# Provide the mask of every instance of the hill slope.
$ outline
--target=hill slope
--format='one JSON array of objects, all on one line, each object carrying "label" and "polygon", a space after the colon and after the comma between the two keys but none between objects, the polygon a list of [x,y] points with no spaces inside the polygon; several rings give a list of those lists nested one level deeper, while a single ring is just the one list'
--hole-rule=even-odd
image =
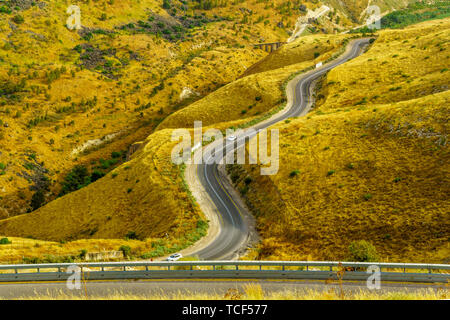
[{"label": "hill slope", "polygon": [[[130,161],[125,165],[121,166],[106,177],[80,190],[53,201],[30,215],[24,215],[0,221],[1,233],[13,236],[30,236],[34,238],[50,240],[73,240],[87,238],[105,239],[110,238],[123,238],[130,232],[134,232],[139,239],[152,238],[159,238],[168,233],[172,239],[179,239],[189,234],[201,218],[201,214],[196,206],[190,201],[182,182],[179,168],[171,164],[170,157],[170,151],[176,143],[170,141],[170,132],[161,131],[150,136],[146,142],[146,146]],[[167,197],[172,194],[177,197]]]},{"label": "hill slope", "polygon": [[[306,14],[299,4],[290,1],[260,2],[228,2],[209,7],[198,1],[170,1],[170,8],[163,8],[163,1],[144,0],[140,1],[91,2],[80,4],[84,29],[77,32],[67,30],[64,25],[67,17],[64,1],[39,2],[11,0],[0,4],[0,37],[2,44],[0,55],[0,220],[0,234],[60,241],[90,238],[89,246],[96,247],[95,238],[122,238],[129,234],[136,235],[155,251],[159,255],[179,249],[198,239],[207,230],[202,215],[192,202],[183,182],[181,171],[170,164],[171,131],[163,128],[192,127],[192,120],[204,120],[205,124],[224,128],[257,119],[276,109],[284,99],[282,85],[290,75],[327,59],[337,53],[346,36],[316,35],[320,32],[333,33],[359,24],[350,17],[350,11],[360,14],[367,4],[364,0],[354,8],[337,8],[336,13],[313,22],[315,27],[307,32],[316,34],[298,40],[250,69],[243,78],[235,82],[249,66],[267,55],[264,51],[253,48],[254,43],[287,40],[299,15]],[[58,199],[67,174],[79,164],[88,168],[90,179],[106,176],[84,188]],[[126,150],[136,141],[144,141],[145,146],[126,164]],[[43,207],[29,215],[31,196],[43,192]],[[313,10],[330,2],[303,1],[307,9]],[[152,243],[158,239],[167,242],[166,250],[156,250]],[[103,240],[102,249],[113,248]],[[87,184],[83,180],[74,190]],[[342,18],[337,23],[336,14]]]},{"label": "hill slope", "polygon": [[[280,171],[275,176],[261,177],[254,166],[236,166],[228,168],[239,189],[245,191],[244,197],[257,218],[263,241],[259,249],[253,257],[264,259],[349,259],[348,247],[352,241],[366,240],[374,244],[382,261],[421,261],[448,262],[450,257],[449,175],[448,124],[449,104],[448,80],[450,19],[413,26],[402,31],[384,31],[366,54],[335,69],[328,74],[317,94],[319,99],[310,116],[275,126],[280,130]],[[247,187],[245,181],[252,181]]]}]

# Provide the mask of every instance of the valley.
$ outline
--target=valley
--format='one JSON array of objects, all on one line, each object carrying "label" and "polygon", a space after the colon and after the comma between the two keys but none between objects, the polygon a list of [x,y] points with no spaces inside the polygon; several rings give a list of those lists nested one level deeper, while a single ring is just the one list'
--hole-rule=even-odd
[{"label": "valley", "polygon": [[[315,86],[313,108],[305,117],[292,117],[270,127],[280,130],[280,171],[274,176],[259,176],[260,165],[228,165],[229,176],[255,220],[261,242],[246,253],[244,259],[301,260],[335,260],[359,258],[351,253],[352,244],[373,247],[376,252],[369,260],[448,263],[450,257],[448,125],[449,18],[442,17],[397,29],[384,29],[370,34],[346,32],[364,24],[366,7],[377,4],[384,14],[407,6],[411,1],[149,1],[81,1],[82,30],[69,31],[64,24],[67,18],[65,1],[8,1],[0,3],[0,235],[12,243],[0,244],[0,263],[81,261],[86,253],[120,251],[127,260],[157,259],[192,246],[207,235],[211,225],[185,179],[185,168],[171,163],[172,132],[182,127],[192,130],[194,121],[202,121],[205,129],[245,128],[270,118],[287,106],[286,85],[295,77],[338,58],[353,39],[370,36],[374,39],[364,54],[328,72]],[[325,5],[331,9],[317,19],[312,19],[299,35],[292,38],[298,19]],[[284,41],[291,41],[270,54],[253,46],[259,43]]]}]

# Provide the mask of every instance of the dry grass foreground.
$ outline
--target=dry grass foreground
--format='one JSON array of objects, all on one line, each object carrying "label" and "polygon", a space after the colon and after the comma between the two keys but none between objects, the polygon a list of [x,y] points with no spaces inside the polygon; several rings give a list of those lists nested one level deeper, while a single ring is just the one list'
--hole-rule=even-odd
[{"label": "dry grass foreground", "polygon": [[75,295],[68,294],[61,291],[60,293],[35,296],[28,296],[20,297],[20,300],[436,300],[449,299],[450,295],[449,290],[445,288],[439,289],[418,289],[412,292],[406,290],[402,290],[386,292],[371,292],[367,290],[353,291],[342,290],[335,288],[330,288],[326,290],[309,289],[301,290],[286,290],[275,292],[266,292],[262,289],[261,285],[251,283],[244,285],[243,290],[230,289],[224,294],[186,292],[181,290],[177,293],[173,294],[167,294],[162,292],[159,294],[134,295],[119,291],[111,293],[105,296],[98,296],[92,295],[87,292],[85,294]]},{"label": "dry grass foreground", "polygon": [[331,71],[323,82],[316,108],[306,118],[292,119],[276,126],[280,131],[280,170],[276,176],[262,177],[258,168],[249,166],[232,168],[231,175],[244,195],[250,208],[256,216],[263,241],[259,249],[250,257],[261,259],[315,259],[326,260],[349,259],[348,248],[351,241],[366,240],[374,244],[382,261],[448,262],[450,258],[450,183],[448,139],[448,120],[450,101],[448,82],[450,19],[425,23],[402,30],[380,32],[380,37],[366,54]]}]

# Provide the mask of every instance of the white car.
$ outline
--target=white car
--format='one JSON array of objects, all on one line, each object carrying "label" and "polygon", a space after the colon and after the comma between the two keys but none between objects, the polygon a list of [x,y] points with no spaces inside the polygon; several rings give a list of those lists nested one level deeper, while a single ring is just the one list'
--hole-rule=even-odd
[{"label": "white car", "polygon": [[227,137],[227,140],[232,141],[234,141],[238,138],[234,135],[231,135]]},{"label": "white car", "polygon": [[168,261],[177,261],[182,258],[182,255],[179,253],[175,253],[177,254],[174,254],[168,257],[167,260]]}]

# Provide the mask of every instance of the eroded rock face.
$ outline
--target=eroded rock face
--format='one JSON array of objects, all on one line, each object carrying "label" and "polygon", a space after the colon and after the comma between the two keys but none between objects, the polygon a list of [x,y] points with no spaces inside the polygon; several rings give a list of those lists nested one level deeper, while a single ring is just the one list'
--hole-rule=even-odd
[{"label": "eroded rock face", "polygon": [[32,0],[11,0],[10,3],[11,3],[11,7],[17,7],[21,9],[22,10],[26,10],[35,5],[42,9],[43,8],[47,5],[45,2]]},{"label": "eroded rock face", "polygon": [[197,96],[201,95],[197,92],[188,87],[184,87],[183,90],[180,95],[179,100],[180,101],[182,101],[193,96]]},{"label": "eroded rock face", "polygon": [[103,75],[111,79],[118,79],[118,75],[114,73],[115,69],[115,66],[108,62],[107,58],[114,58],[118,59],[115,48],[107,49],[102,50],[89,44],[85,43],[80,46],[82,52],[80,56],[81,61],[80,66],[91,70],[100,69]]},{"label": "eroded rock face", "polygon": [[37,40],[42,41],[46,41],[47,39],[44,35],[37,33],[34,32],[29,30],[27,30],[24,32],[28,34],[32,37]]},{"label": "eroded rock face", "polygon": [[9,21],[8,23],[11,30],[14,31],[18,29],[18,28],[13,22]]},{"label": "eroded rock face", "polygon": [[130,147],[127,154],[126,160],[129,161],[131,160],[132,155],[138,151],[139,149],[144,147],[145,146],[145,142],[141,141],[142,142],[137,142],[130,146]]}]

